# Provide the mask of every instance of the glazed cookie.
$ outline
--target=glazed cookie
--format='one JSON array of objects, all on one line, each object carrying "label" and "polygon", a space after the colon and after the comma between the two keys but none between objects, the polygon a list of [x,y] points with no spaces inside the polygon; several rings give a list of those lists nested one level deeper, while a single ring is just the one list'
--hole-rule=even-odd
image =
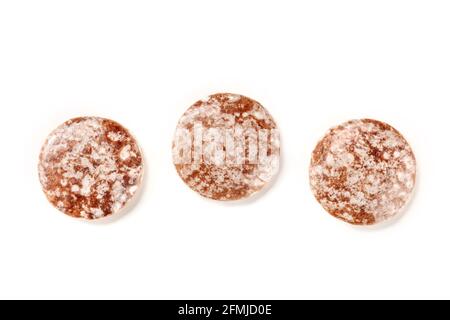
[{"label": "glazed cookie", "polygon": [[89,219],[98,219],[118,212],[126,205],[136,192],[141,182],[143,173],[143,161],[141,152],[136,141],[124,127],[111,120],[94,117],[81,117],[67,121],[50,134],[41,150],[39,165],[39,176],[44,191],[49,201],[62,212],[73,217]]},{"label": "glazed cookie", "polygon": [[389,125],[375,120],[364,119],[350,121],[331,129],[319,143],[313,152],[310,169],[310,184],[315,197],[330,214],[349,223],[359,225],[369,225],[378,223],[394,216],[403,208],[410,198],[414,189],[416,173],[416,162],[412,149],[406,140],[399,132]]},{"label": "glazed cookie", "polygon": [[173,160],[178,174],[189,187],[204,197],[216,200],[237,200],[248,197],[264,188],[276,175],[279,169],[280,153],[280,141],[277,126],[271,115],[257,102],[249,98],[236,94],[223,93],[212,95],[205,99],[197,102],[186,111],[179,121],[173,143]]}]

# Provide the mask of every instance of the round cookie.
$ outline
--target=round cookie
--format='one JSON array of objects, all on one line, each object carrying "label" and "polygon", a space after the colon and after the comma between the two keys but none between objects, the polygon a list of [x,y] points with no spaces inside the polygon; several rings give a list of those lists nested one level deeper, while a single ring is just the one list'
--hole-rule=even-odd
[{"label": "round cookie", "polygon": [[136,192],[141,182],[143,174],[143,157],[136,141],[126,129],[119,124],[111,120],[95,117],[80,117],[68,121],[62,124],[49,135],[40,153],[39,170],[40,182],[49,201],[58,209],[68,215],[76,218],[95,219],[102,218],[118,212],[126,205]]},{"label": "round cookie", "polygon": [[364,119],[349,121],[339,126],[332,128],[318,144],[313,153],[310,168],[310,184],[315,197],[330,214],[349,223],[357,225],[372,225],[388,219],[395,215],[403,208],[410,198],[414,189],[416,173],[416,161],[411,147],[402,135],[390,125],[374,120]]},{"label": "round cookie", "polygon": [[271,115],[256,101],[238,94],[221,93],[212,95],[205,99],[197,102],[186,111],[179,121],[173,143],[173,159],[177,172],[185,183],[192,189],[201,195],[210,199],[226,201],[243,199],[250,196],[264,188],[278,174],[280,157],[280,141],[277,126]]}]

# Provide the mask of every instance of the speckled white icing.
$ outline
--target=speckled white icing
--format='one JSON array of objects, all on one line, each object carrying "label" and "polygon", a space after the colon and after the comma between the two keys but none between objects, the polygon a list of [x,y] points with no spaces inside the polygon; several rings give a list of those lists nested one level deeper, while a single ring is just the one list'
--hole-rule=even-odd
[{"label": "speckled white icing", "polygon": [[173,149],[173,161],[180,176],[188,186],[203,196],[217,200],[235,200],[247,197],[260,190],[269,183],[278,172],[280,156],[280,144],[279,133],[273,119],[267,111],[257,102],[244,96],[233,94],[215,94],[194,104],[180,119],[174,138]]},{"label": "speckled white icing", "polygon": [[375,120],[366,119],[362,120],[353,120],[331,129],[319,143],[313,153],[310,169],[310,182],[313,193],[322,206],[332,215],[349,223],[361,225],[374,224],[389,219],[395,215],[403,208],[410,198],[414,189],[416,173],[416,162],[412,149],[402,135],[389,125]]},{"label": "speckled white icing", "polygon": [[83,117],[70,120],[61,125],[49,135],[41,151],[39,166],[39,177],[45,193],[50,202],[63,212],[71,216],[89,219],[98,219],[118,212],[132,198],[141,182],[143,167],[142,157],[137,143],[125,128],[113,121],[101,118],[91,117]]}]

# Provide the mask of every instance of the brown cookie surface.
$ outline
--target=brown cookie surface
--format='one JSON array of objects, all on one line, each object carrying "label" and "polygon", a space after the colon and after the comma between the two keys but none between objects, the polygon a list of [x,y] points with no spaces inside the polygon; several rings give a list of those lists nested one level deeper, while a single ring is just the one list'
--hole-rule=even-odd
[{"label": "brown cookie surface", "polygon": [[143,160],[140,150],[136,141],[126,129],[119,124],[111,120],[95,117],[81,117],[67,121],[61,125],[50,134],[41,150],[38,169],[41,184],[48,199],[54,206],[64,213],[73,217],[89,219],[98,219],[116,213],[121,210],[136,192],[141,182],[143,173]]},{"label": "brown cookie surface", "polygon": [[315,197],[330,214],[349,223],[359,225],[368,225],[375,224],[393,217],[403,208],[410,198],[414,189],[416,174],[416,162],[412,149],[406,140],[399,132],[389,125],[375,120],[364,119],[350,121],[331,129],[318,144],[313,153],[310,168],[310,184]]},{"label": "brown cookie surface", "polygon": [[248,197],[264,188],[274,177],[279,170],[280,150],[279,133],[275,122],[270,114],[257,102],[241,95],[225,93],[211,95],[205,99],[199,101],[189,108],[181,118],[177,127],[173,145],[173,160],[178,174],[189,187],[203,196],[215,200],[237,200]]}]

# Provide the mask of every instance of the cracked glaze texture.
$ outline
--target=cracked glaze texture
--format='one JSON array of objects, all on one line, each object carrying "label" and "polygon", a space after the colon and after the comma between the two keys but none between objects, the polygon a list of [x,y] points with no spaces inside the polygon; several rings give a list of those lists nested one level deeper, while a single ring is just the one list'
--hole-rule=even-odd
[{"label": "cracked glaze texture", "polygon": [[199,101],[187,110],[180,120],[175,135],[173,147],[173,155],[175,167],[183,181],[192,189],[201,195],[210,199],[226,201],[231,200],[237,200],[248,197],[264,188],[276,175],[279,169],[280,153],[279,133],[275,122],[270,114],[257,102],[241,95],[225,93],[211,95],[205,99]]},{"label": "cracked glaze texture", "polygon": [[140,150],[135,140],[126,129],[119,124],[111,120],[94,117],[80,117],[68,121],[60,126],[49,135],[41,151],[39,165],[39,176],[44,191],[49,201],[62,212],[73,217],[89,219],[97,219],[116,213],[121,210],[136,192],[141,182],[143,171],[143,161]]},{"label": "cracked glaze texture", "polygon": [[349,223],[359,225],[369,225],[379,223],[396,215],[405,205],[411,197],[415,185],[416,171],[416,162],[412,149],[406,140],[399,132],[389,125],[375,120],[364,119],[350,121],[331,129],[318,144],[313,153],[310,168],[310,184],[315,197],[330,214]]}]

